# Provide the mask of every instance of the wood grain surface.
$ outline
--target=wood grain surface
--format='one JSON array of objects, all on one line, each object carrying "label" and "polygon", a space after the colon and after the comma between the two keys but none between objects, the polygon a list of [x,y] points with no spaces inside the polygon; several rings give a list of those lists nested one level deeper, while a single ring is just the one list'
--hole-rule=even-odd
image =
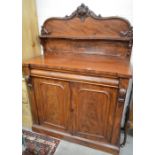
[{"label": "wood grain surface", "polygon": [[130,59],[132,47],[132,27],[128,21],[122,18],[116,17],[103,18],[99,15],[97,15],[82,3],[70,16],[63,18],[49,18],[43,24],[40,38],[44,53],[44,56],[39,56],[23,62],[23,71],[27,80],[27,85],[29,89],[29,96],[31,100],[31,105],[33,117],[33,130],[39,132],[44,133],[59,138],[64,139],[84,145],[109,152],[115,155],[119,155],[120,143],[120,131],[122,115],[129,80],[132,76],[132,67],[130,63]]}]

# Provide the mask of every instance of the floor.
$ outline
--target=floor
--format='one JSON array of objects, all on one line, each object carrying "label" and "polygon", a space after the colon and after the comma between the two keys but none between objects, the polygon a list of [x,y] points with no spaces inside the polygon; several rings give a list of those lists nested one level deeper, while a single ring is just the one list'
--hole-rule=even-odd
[{"label": "floor", "polygon": [[[53,154],[56,155],[111,155],[111,154],[101,151],[97,150],[87,147],[77,144],[68,142],[68,141],[61,140],[60,143],[57,148],[55,153]],[[125,146],[120,150],[120,155],[133,155],[133,137],[129,135],[127,137],[127,141]],[[23,127],[23,129],[31,131],[33,131],[29,128],[27,128]]]},{"label": "floor", "polygon": [[[61,140],[60,144],[59,144],[57,149],[54,155],[111,155],[111,154],[103,152],[104,151],[100,151],[93,149],[80,145],[76,144]],[[128,135],[127,141],[126,145],[122,148],[121,147],[120,155],[133,155],[133,140],[132,136]]]}]

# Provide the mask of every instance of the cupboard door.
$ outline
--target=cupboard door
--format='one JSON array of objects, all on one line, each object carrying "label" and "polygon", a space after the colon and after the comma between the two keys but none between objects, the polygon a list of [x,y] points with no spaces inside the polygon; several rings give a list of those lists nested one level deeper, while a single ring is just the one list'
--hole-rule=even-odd
[{"label": "cupboard door", "polygon": [[68,127],[69,115],[70,95],[69,84],[66,82],[57,80],[49,79],[38,78],[34,78],[33,80],[35,92],[37,107],[39,122],[40,125],[60,130],[67,131]]},{"label": "cupboard door", "polygon": [[74,120],[73,131],[74,135],[93,140],[110,142],[112,130],[112,127],[114,119],[114,115],[116,106],[117,90],[116,88],[111,88],[102,86],[98,86],[89,84],[83,84],[76,83],[72,84],[72,92],[73,96],[72,99],[72,103],[74,111]]}]

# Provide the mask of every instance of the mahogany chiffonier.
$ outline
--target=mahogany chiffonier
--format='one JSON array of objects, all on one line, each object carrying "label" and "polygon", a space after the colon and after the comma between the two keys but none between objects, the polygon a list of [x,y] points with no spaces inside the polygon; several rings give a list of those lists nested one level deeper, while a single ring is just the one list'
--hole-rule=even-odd
[{"label": "mahogany chiffonier", "polygon": [[43,47],[43,55],[31,59],[27,61],[23,62],[23,71],[27,84],[33,119],[33,124],[32,129],[37,132],[44,133],[58,138],[67,140],[84,145],[105,151],[117,155],[119,154],[120,144],[120,126],[129,80],[132,76],[132,72],[130,63],[130,59],[132,46],[132,28],[129,22],[123,18],[115,17],[104,18],[99,15],[97,15],[86,6],[82,4],[69,16],[62,18],[50,18],[45,21],[42,27],[40,38],[41,43]]}]

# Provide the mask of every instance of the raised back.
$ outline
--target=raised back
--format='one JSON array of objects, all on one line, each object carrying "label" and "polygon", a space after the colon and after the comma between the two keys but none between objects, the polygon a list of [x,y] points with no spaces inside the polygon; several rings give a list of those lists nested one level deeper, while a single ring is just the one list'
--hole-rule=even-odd
[{"label": "raised back", "polygon": [[50,18],[45,21],[42,27],[41,36],[40,35],[41,42],[43,46],[45,54],[47,53],[60,54],[64,53],[81,54],[86,54],[107,55],[121,57],[125,58],[128,57],[130,58],[132,45],[132,28],[129,22],[123,18],[115,17],[104,18],[99,15],[98,16],[93,12],[89,8],[82,3],[71,15],[64,18]]}]

